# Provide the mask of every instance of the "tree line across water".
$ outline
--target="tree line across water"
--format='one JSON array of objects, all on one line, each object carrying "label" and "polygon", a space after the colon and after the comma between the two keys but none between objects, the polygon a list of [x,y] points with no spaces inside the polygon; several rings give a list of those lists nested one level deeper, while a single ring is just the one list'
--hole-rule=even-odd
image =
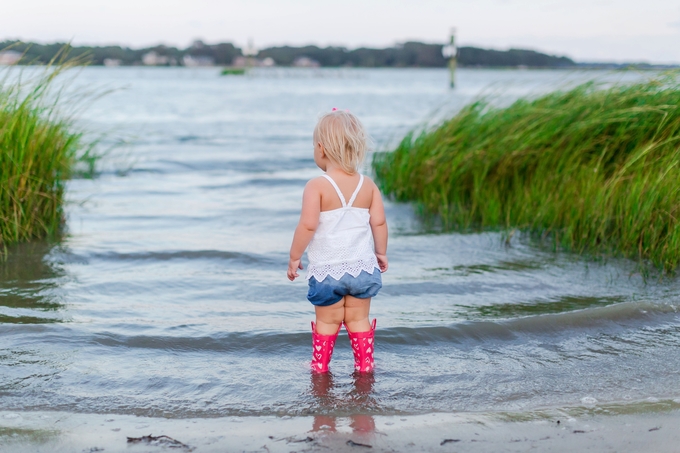
[{"label": "tree line across water", "polygon": [[[254,57],[258,59],[272,58],[277,66],[292,66],[298,58],[305,57],[314,61],[323,67],[446,67],[447,61],[442,54],[443,45],[413,42],[406,43],[385,48],[366,48],[348,49],[344,47],[326,47],[308,46],[298,47],[286,46],[263,48]],[[200,58],[213,64],[223,66],[231,65],[235,58],[243,56],[243,50],[230,43],[208,44],[196,40],[192,45],[184,49],[161,45],[139,49],[117,46],[70,46],[70,57],[84,57],[93,65],[104,65],[106,60],[115,61],[121,65],[142,65],[143,56],[152,52],[163,58],[163,64],[172,65],[182,65],[186,61],[185,57]],[[512,49],[506,51],[485,49],[473,47],[459,47],[457,57],[458,65],[465,67],[568,67],[577,65],[574,61],[564,56],[554,56],[530,50]],[[65,44],[61,43],[48,44],[28,43],[17,41],[0,42],[0,50],[7,49],[24,54],[21,64],[46,64],[58,54]]]}]

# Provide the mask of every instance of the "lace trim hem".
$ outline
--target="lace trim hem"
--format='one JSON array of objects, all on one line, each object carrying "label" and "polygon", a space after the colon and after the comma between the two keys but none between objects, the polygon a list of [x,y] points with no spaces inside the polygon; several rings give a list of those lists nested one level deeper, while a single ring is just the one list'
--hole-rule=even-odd
[{"label": "lace trim hem", "polygon": [[320,282],[330,275],[334,279],[338,280],[346,274],[357,277],[363,270],[372,275],[378,267],[377,258],[372,260],[360,260],[355,262],[349,263],[317,264],[319,265],[311,264],[308,266],[308,270],[306,278],[308,280],[313,277]]}]

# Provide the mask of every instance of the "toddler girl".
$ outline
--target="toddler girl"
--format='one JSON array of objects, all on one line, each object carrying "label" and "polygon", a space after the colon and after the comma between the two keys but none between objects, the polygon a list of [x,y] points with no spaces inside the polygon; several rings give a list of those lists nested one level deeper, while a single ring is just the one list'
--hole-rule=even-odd
[{"label": "toddler girl", "polygon": [[309,263],[307,274],[309,288],[308,299],[315,307],[316,323],[312,322],[313,347],[312,370],[317,373],[327,373],[336,339],[344,322],[354,353],[356,371],[364,373],[373,371],[374,334],[376,321],[369,323],[370,300],[382,288],[381,273],[387,270],[387,226],[380,191],[372,180],[358,173],[366,151],[368,138],[363,126],[353,114],[334,109],[320,118],[313,135],[315,164],[326,174],[309,181],[304,189],[301,215],[291,246],[287,276],[292,282],[298,275],[297,270],[303,268],[300,259],[307,248]]}]

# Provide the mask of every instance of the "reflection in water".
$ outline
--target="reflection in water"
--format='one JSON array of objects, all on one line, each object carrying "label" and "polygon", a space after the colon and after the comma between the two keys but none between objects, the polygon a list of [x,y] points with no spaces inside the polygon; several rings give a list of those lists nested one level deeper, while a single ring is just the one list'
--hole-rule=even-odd
[{"label": "reflection in water", "polygon": [[[43,325],[63,322],[66,313],[65,306],[60,300],[59,288],[65,273],[59,265],[51,262],[48,257],[54,248],[54,244],[43,242],[35,242],[11,246],[5,259],[0,259],[0,337],[3,341],[0,345],[0,392],[3,392],[3,403],[12,392],[22,393],[55,379],[70,365],[66,355],[45,353],[45,343],[38,344],[32,340],[31,335],[35,334],[38,338],[51,333],[45,326],[38,328],[30,325]],[[30,432],[24,433],[17,431],[17,436],[37,438]],[[20,408],[26,408],[25,399],[22,398]]]},{"label": "reflection in water", "polygon": [[[342,397],[335,396],[334,380],[332,373],[319,374],[311,373],[311,393],[315,398],[321,411],[337,408],[339,406],[351,406],[354,411],[364,411],[376,407],[377,403],[372,395],[375,379],[373,374],[367,374],[353,373],[353,385],[349,394]],[[372,415],[357,413],[349,416],[349,424],[354,434],[367,436],[375,433],[375,421]],[[337,432],[338,417],[321,414],[316,414],[313,421],[312,432]]]},{"label": "reflection in water", "polygon": [[9,309],[0,314],[0,323],[27,324],[38,324],[56,322],[60,323],[61,319],[46,314],[46,312],[59,312],[63,307],[53,289],[58,287],[58,280],[65,275],[63,270],[46,259],[55,245],[43,242],[36,242],[16,245],[10,248],[5,260],[0,260],[0,305]]},{"label": "reflection in water", "polygon": [[613,305],[627,300],[622,296],[600,297],[578,296],[561,296],[554,299],[550,299],[546,301],[534,300],[525,302],[507,303],[499,303],[492,305],[470,306],[460,306],[467,312],[467,316],[471,319],[480,318],[516,318],[534,315],[551,314],[556,314]]}]

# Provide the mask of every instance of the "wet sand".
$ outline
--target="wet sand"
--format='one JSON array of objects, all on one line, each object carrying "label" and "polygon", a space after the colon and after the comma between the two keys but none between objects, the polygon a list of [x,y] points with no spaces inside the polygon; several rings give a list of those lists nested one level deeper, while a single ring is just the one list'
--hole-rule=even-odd
[{"label": "wet sand", "polygon": [[[363,451],[380,452],[508,452],[547,451],[554,452],[581,451],[680,452],[680,410],[671,411],[608,415],[586,414],[574,417],[565,411],[489,414],[432,414],[412,416],[380,416],[358,415],[342,418],[322,417],[236,417],[205,419],[167,419],[108,414],[76,414],[60,412],[0,412],[0,447],[6,452],[142,452],[165,451],[227,452],[238,451],[278,452],[359,452]],[[137,438],[149,435],[169,437],[179,442],[164,438],[153,441],[128,442],[128,437]]]}]

